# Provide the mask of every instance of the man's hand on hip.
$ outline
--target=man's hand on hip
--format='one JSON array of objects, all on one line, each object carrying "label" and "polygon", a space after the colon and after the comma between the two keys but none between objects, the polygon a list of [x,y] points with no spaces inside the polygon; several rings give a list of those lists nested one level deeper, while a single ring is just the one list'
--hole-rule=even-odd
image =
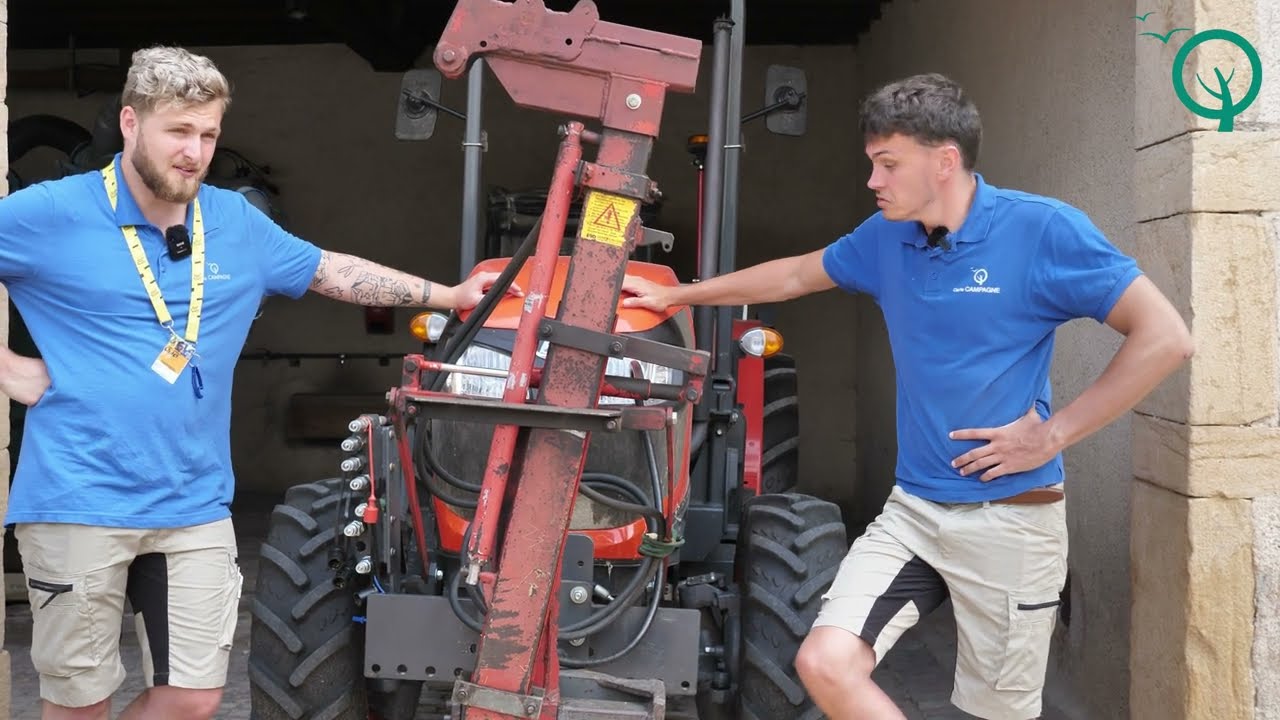
[{"label": "man's hand on hip", "polygon": [[987,444],[960,455],[952,461],[952,466],[965,476],[984,471],[979,479],[985,482],[1002,476],[1034,469],[1046,464],[1058,451],[1050,435],[1049,427],[1033,408],[1016,421],[997,428],[974,428],[957,430],[950,433],[949,437],[954,440],[988,440]]}]

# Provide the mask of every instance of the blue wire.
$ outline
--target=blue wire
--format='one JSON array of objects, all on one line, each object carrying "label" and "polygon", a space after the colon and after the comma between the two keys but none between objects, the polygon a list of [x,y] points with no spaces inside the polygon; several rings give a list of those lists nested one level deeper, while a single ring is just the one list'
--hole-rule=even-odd
[{"label": "blue wire", "polygon": [[373,584],[380,594],[385,594],[385,590],[381,586],[380,582],[376,576],[372,576]]}]

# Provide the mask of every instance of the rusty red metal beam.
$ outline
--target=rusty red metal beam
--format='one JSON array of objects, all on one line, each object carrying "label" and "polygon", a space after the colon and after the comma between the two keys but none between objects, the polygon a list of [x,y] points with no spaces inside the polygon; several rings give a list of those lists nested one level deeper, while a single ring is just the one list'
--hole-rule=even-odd
[{"label": "rusty red metal beam", "polygon": [[[504,400],[523,403],[529,386],[534,346],[575,180],[588,190],[557,321],[595,333],[612,333],[626,263],[641,234],[639,205],[651,199],[656,187],[645,174],[668,91],[693,92],[702,45],[694,40],[603,22],[593,2],[582,0],[569,12],[550,12],[541,0],[460,0],[435,51],[436,66],[449,78],[460,78],[473,58],[481,54],[517,105],[601,122],[604,130],[597,135],[578,122],[568,123],[554,172]],[[587,431],[499,426],[493,441],[474,526],[468,582],[483,577],[489,606],[477,649],[477,667],[470,682],[459,681],[454,691],[467,720],[495,720],[533,716],[555,720],[558,705],[557,602],[561,558],[589,440]],[[557,343],[553,334],[536,397],[539,404],[568,408],[595,408],[603,383],[606,355]],[[581,142],[599,142],[596,160],[582,162]],[[484,567],[492,558],[500,525],[502,538],[493,575]]]}]

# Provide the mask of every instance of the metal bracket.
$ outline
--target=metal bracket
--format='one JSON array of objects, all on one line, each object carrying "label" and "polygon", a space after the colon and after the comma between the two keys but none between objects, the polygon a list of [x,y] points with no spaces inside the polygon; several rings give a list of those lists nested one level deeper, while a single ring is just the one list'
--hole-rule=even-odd
[{"label": "metal bracket", "polygon": [[498,690],[478,685],[459,679],[454,683],[453,702],[456,711],[455,715],[461,717],[461,707],[471,707],[516,717],[539,717],[544,697],[540,694],[526,695]]},{"label": "metal bracket", "polygon": [[665,252],[670,252],[674,246],[674,235],[669,232],[642,226],[642,233],[641,237],[637,243],[637,247],[643,247],[660,244]]},{"label": "metal bracket", "polygon": [[657,196],[657,185],[644,174],[628,172],[622,169],[600,165],[584,160],[579,166],[580,184],[594,189],[639,199],[644,202],[652,202]]},{"label": "metal bracket", "polygon": [[555,344],[609,357],[626,357],[680,370],[693,375],[705,376],[709,365],[710,354],[705,351],[689,350],[646,339],[587,330],[554,320],[542,320],[539,330],[540,337]]},{"label": "metal bracket", "polygon": [[441,394],[404,392],[400,395],[409,403],[407,411],[410,416],[420,414],[441,419],[466,421],[496,425],[513,425],[525,427],[612,433],[628,430],[661,430],[667,426],[669,414],[666,408],[655,406],[644,407],[620,406],[605,408],[574,408],[546,405],[511,403],[492,400],[466,398]]},{"label": "metal bracket", "polygon": [[565,670],[561,677],[592,681],[602,687],[612,689],[643,699],[648,707],[628,703],[572,698],[564,698],[559,715],[560,720],[620,720],[633,717],[637,720],[666,720],[666,690],[662,681],[653,679],[634,679],[617,677],[597,672],[581,670]]}]

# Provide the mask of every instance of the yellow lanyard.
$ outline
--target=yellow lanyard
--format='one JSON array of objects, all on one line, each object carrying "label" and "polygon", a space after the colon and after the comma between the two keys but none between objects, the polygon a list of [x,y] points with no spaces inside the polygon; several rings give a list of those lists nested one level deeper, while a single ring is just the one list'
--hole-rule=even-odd
[{"label": "yellow lanyard", "polygon": [[[194,202],[193,220],[191,294],[185,338],[194,347],[198,336],[204,292],[204,235],[201,209],[197,198]],[[173,320],[168,310],[142,247],[140,238],[134,226],[130,225],[121,229],[142,282],[161,325],[176,336],[173,326]],[[113,212],[117,205],[118,184],[113,162],[102,170],[106,190]]]}]

